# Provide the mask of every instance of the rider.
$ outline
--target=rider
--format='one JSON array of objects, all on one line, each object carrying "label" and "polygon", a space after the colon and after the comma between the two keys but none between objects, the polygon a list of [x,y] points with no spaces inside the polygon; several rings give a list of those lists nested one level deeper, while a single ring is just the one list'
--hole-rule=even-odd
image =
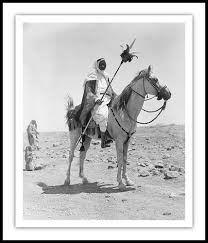
[{"label": "rider", "polygon": [[83,126],[87,123],[86,119],[90,110],[93,120],[99,125],[101,133],[101,147],[103,148],[111,146],[107,142],[107,137],[106,133],[108,118],[108,105],[115,96],[116,95],[111,86],[109,86],[107,91],[102,100],[101,99],[106,90],[106,89],[109,84],[109,77],[105,71],[106,67],[106,62],[104,58],[100,58],[95,61],[93,67],[92,71],[86,76],[84,83],[84,92],[81,105],[81,110],[80,120]]}]

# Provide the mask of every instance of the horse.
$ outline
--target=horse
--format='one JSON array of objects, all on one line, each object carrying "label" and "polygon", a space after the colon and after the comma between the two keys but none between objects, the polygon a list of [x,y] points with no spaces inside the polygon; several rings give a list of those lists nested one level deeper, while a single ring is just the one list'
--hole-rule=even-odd
[{"label": "horse", "polygon": [[[136,130],[137,118],[142,108],[146,95],[150,94],[155,96],[166,101],[171,98],[171,93],[165,84],[163,87],[159,82],[158,78],[152,75],[152,67],[150,64],[147,69],[140,71],[134,78],[123,90],[121,94],[116,96],[112,102],[111,106],[109,107],[109,111],[107,129],[108,132],[115,142],[116,148],[118,169],[117,172],[117,177],[118,187],[120,191],[124,190],[128,186],[134,186],[134,183],[130,179],[127,174],[126,168],[127,162],[127,155],[129,143],[131,137]],[[69,154],[69,164],[64,185],[70,185],[70,173],[71,165],[73,160],[76,144],[79,138],[82,133],[82,128],[81,123],[77,122],[73,129],[70,129],[69,140],[70,145]],[[80,151],[79,177],[82,179],[82,183],[88,183],[87,177],[85,177],[84,172],[84,162],[86,155],[88,149],[89,149],[92,138],[98,139],[97,135],[91,136],[86,135],[83,143],[84,149]],[[72,97],[68,105],[68,114],[74,109],[73,102]],[[68,116],[68,126],[69,124],[70,117]]]}]

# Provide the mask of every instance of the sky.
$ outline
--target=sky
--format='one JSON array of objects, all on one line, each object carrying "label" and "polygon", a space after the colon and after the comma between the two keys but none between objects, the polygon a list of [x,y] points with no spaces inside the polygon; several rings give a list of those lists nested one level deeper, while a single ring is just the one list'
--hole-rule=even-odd
[{"label": "sky", "polygon": [[[172,94],[171,98],[167,103],[166,110],[150,125],[163,124],[185,124],[185,26],[181,23],[25,23],[23,30],[23,114],[24,131],[31,120],[36,120],[39,132],[56,131],[69,131],[65,122],[66,107],[66,97],[69,93],[74,101],[75,106],[81,103],[83,92],[83,84],[85,77],[91,68],[95,60],[102,57],[106,59],[107,66],[106,71],[111,78],[119,65],[121,60],[120,55],[122,51],[120,45],[130,44],[136,38],[132,51],[139,51],[138,58],[122,65],[113,81],[112,86],[116,93],[120,94],[125,87],[134,77],[139,71],[146,68],[151,64],[153,67],[153,72],[160,82],[167,85]],[[152,110],[161,106],[164,101],[153,100],[145,102],[144,107],[146,109]],[[138,117],[138,121],[145,122],[149,121],[157,114],[145,113],[142,111]]]}]

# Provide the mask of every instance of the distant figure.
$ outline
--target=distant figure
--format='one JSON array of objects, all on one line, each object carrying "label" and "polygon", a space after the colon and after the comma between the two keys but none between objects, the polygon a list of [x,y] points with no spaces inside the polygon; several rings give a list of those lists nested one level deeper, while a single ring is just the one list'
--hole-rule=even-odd
[{"label": "distant figure", "polygon": [[25,160],[26,164],[25,165],[25,169],[28,171],[34,170],[33,159],[32,148],[31,146],[27,146],[25,149]]},{"label": "distant figure", "polygon": [[35,120],[31,120],[31,121],[27,128],[28,139],[29,143],[33,150],[34,149],[39,149],[38,142],[39,142],[38,139],[39,132],[37,130],[37,124]]}]

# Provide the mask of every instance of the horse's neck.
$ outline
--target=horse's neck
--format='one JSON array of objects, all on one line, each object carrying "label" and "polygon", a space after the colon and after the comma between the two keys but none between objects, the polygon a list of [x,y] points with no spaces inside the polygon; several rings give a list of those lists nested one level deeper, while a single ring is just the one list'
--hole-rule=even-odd
[{"label": "horse's neck", "polygon": [[[142,108],[144,102],[144,98],[139,95],[145,96],[144,89],[142,85],[142,83],[141,82],[138,86],[137,90],[134,90],[139,93],[140,94],[138,94],[133,91],[132,92],[131,96],[127,104],[126,108],[128,115],[127,113],[126,115],[128,119],[129,119],[129,115],[134,121],[135,120],[136,121],[139,114]],[[132,121],[132,122],[134,125],[137,123]]]}]

